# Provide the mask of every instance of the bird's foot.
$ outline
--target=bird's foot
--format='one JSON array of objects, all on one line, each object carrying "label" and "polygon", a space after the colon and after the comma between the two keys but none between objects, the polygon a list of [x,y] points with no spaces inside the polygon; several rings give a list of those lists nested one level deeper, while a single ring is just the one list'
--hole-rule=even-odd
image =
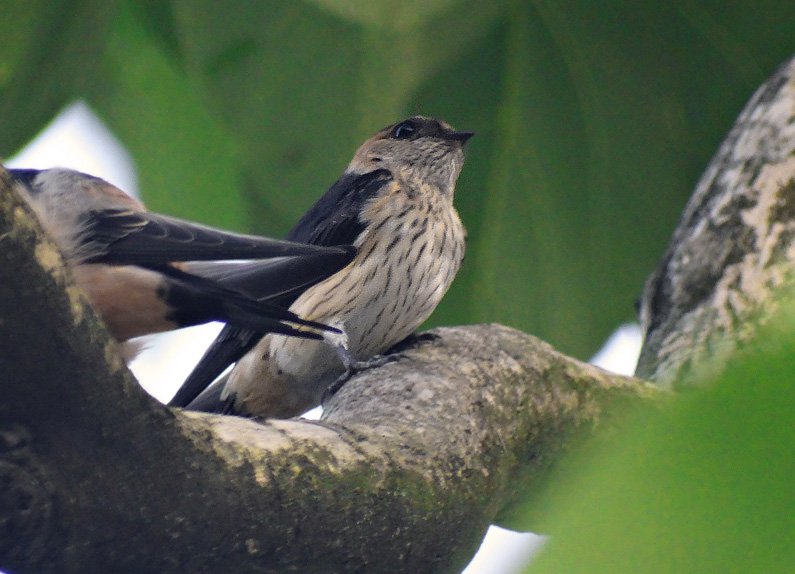
[{"label": "bird's foot", "polygon": [[347,370],[349,374],[349,378],[357,374],[370,369],[378,368],[392,362],[398,361],[401,357],[401,353],[397,352],[391,352],[380,355],[375,355],[369,359],[364,361],[352,361],[347,366]]},{"label": "bird's foot", "polygon": [[343,351],[338,349],[338,353],[342,359],[345,366],[345,372],[326,388],[321,399],[321,406],[324,406],[326,401],[332,397],[354,376],[369,369],[378,368],[401,358],[401,353],[392,353],[380,355],[375,355],[368,360],[360,361],[354,360],[352,356],[345,350]]},{"label": "bird's foot", "polygon": [[413,333],[408,336],[391,347],[387,352],[387,354],[398,353],[417,347],[427,343],[431,343],[441,339],[441,336],[432,332],[424,332],[422,333]]}]

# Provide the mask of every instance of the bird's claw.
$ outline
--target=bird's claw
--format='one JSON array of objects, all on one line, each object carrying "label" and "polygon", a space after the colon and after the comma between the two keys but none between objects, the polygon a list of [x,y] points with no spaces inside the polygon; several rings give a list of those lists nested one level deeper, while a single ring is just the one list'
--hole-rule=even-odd
[{"label": "bird's claw", "polygon": [[346,368],[345,372],[326,388],[321,399],[321,406],[325,405],[326,401],[332,397],[354,376],[369,369],[378,368],[387,364],[398,360],[402,357],[402,353],[390,353],[392,354],[376,355],[365,361],[360,361],[350,360],[345,363]]},{"label": "bird's claw", "polygon": [[398,360],[402,357],[401,353],[389,353],[391,354],[376,355],[365,361],[353,361],[346,367],[349,374],[349,378],[359,373],[370,369],[377,368]]},{"label": "bird's claw", "polygon": [[422,345],[428,343],[432,343],[441,339],[441,335],[431,332],[426,332],[420,333],[413,333],[408,336],[391,347],[387,352],[388,354],[405,351]]}]

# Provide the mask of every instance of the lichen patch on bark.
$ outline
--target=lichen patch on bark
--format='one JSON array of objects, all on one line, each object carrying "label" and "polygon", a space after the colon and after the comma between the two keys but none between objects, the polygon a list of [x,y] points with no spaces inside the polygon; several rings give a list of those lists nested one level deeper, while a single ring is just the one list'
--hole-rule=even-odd
[{"label": "lichen patch on bark", "polygon": [[665,384],[673,381],[686,382],[701,378],[701,363],[713,370],[728,352],[740,345],[779,308],[774,293],[793,281],[795,273],[795,60],[791,60],[757,91],[739,117],[726,140],[707,168],[688,204],[661,264],[647,283],[641,304],[645,340],[637,370],[638,375]]}]

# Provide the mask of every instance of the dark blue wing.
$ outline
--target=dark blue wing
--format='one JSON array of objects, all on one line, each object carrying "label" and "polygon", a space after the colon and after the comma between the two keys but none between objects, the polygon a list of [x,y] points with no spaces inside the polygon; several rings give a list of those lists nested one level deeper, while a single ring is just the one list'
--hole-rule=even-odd
[{"label": "dark blue wing", "polygon": [[[386,170],[377,170],[363,175],[346,174],[342,176],[306,213],[287,236],[287,240],[322,246],[351,245],[365,228],[359,216],[365,203],[393,181],[391,173]],[[169,405],[174,406],[187,406],[201,410],[218,410],[221,405],[211,405],[212,401],[202,400],[190,404],[207,387],[230,365],[238,360],[256,345],[267,332],[241,328],[227,324],[188,377]],[[265,289],[272,271],[263,265],[259,276],[252,264],[240,268],[225,279],[217,278],[222,284],[228,281],[240,288],[245,283],[244,292],[256,298],[256,293],[252,292],[258,283]],[[306,282],[303,289],[296,289],[272,300],[288,308],[306,289],[318,281]]]},{"label": "dark blue wing", "polygon": [[360,219],[361,210],[368,200],[378,195],[382,188],[392,182],[393,178],[390,172],[382,169],[360,175],[352,174],[343,175],[310,209],[287,235],[287,240],[321,246],[352,244],[364,229],[364,224]]},{"label": "dark blue wing", "polygon": [[142,265],[182,261],[197,261],[263,258],[306,255],[331,252],[327,248],[223,231],[199,224],[153,213],[116,209],[88,212],[84,217],[85,231],[81,240],[98,246],[103,252],[84,262],[94,263]]}]

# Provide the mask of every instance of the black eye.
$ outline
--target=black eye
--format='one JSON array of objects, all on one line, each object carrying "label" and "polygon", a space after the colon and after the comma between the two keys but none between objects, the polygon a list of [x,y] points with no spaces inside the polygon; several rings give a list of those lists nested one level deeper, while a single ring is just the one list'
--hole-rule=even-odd
[{"label": "black eye", "polygon": [[410,138],[415,131],[415,129],[409,122],[405,122],[400,124],[393,129],[392,136],[396,139],[406,139]]}]

